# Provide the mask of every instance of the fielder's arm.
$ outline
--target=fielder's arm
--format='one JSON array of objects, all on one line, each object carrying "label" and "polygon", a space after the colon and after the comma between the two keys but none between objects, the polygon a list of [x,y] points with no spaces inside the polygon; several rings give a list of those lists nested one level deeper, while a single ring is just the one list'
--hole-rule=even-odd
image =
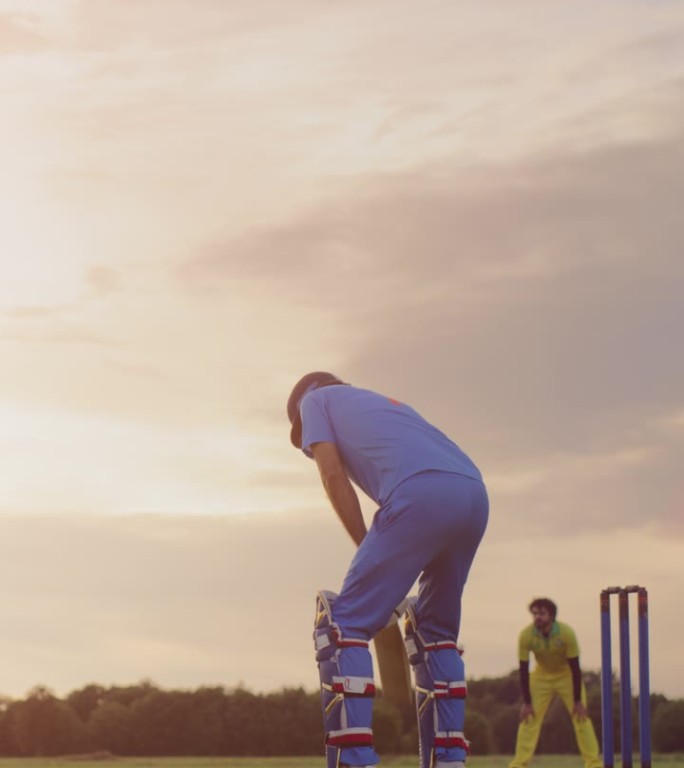
[{"label": "fielder's arm", "polygon": [[587,712],[582,700],[582,681],[579,657],[574,657],[566,659],[571,670],[573,686],[573,713],[580,721],[585,720],[587,716]]}]

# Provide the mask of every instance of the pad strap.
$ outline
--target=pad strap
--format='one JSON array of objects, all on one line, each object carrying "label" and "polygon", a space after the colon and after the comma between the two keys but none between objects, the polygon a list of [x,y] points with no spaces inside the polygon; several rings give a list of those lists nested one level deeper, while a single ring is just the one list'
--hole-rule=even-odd
[{"label": "pad strap", "polygon": [[338,648],[354,647],[369,648],[369,641],[356,638],[343,638],[336,627],[334,638],[335,643]]},{"label": "pad strap", "polygon": [[448,649],[452,649],[457,651],[462,657],[464,650],[456,641],[446,640],[448,641],[440,641],[422,644],[424,651],[434,651]]},{"label": "pad strap", "polygon": [[419,630],[415,608],[415,598],[409,598],[406,604],[405,635],[405,645],[410,664],[415,665],[425,660],[424,654],[431,652],[446,650],[456,650],[461,657],[464,652],[463,648],[454,640],[446,640],[427,642]]},{"label": "pad strap", "polygon": [[467,685],[466,681],[434,681],[434,689],[433,694],[435,698],[448,698],[465,699],[467,695]]},{"label": "pad strap", "polygon": [[336,648],[348,648],[352,647],[369,648],[369,641],[357,638],[343,638],[337,626],[333,625],[320,629],[316,629],[314,633],[314,643],[317,654],[333,646]]},{"label": "pad strap", "polygon": [[375,684],[373,678],[363,677],[341,676],[333,676],[332,681],[332,685],[328,687],[333,692],[342,694],[345,696],[354,696],[371,697],[375,696],[376,690]]},{"label": "pad strap", "polygon": [[468,743],[462,732],[454,731],[436,731],[434,739],[434,747],[457,748],[461,748],[468,751]]},{"label": "pad strap", "polygon": [[351,748],[355,747],[372,746],[373,742],[372,730],[368,728],[346,728],[341,730],[331,731],[326,734],[325,741],[326,745],[333,747],[344,747]]},{"label": "pad strap", "polygon": [[315,649],[318,651],[323,650],[333,644],[338,648],[356,647],[369,648],[369,641],[355,638],[343,638],[335,626],[330,628],[325,628],[329,631],[320,631],[320,634],[316,634],[314,638],[315,644]]}]

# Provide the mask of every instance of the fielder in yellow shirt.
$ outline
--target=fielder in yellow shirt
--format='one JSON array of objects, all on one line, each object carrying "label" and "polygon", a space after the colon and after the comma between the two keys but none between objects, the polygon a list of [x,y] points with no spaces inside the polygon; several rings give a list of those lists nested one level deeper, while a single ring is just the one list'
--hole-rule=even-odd
[{"label": "fielder in yellow shirt", "polygon": [[[559,696],[570,714],[579,750],[586,768],[602,768],[598,744],[594,729],[586,710],[586,692],[582,681],[579,660],[579,648],[574,631],[566,624],[556,621],[557,605],[547,598],[537,598],[528,605],[534,622],[520,633],[518,651],[520,680],[523,699],[517,736],[515,755],[508,768],[525,768],[534,755],[544,718],[553,697]],[[529,652],[535,656],[536,667],[530,675],[529,669]]]}]

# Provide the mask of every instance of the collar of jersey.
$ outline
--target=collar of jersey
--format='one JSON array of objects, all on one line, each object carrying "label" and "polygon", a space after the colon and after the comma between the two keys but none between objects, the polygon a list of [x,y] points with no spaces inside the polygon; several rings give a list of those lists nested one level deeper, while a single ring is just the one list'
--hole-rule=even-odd
[{"label": "collar of jersey", "polygon": [[551,630],[548,636],[545,635],[541,632],[533,625],[533,634],[539,637],[546,639],[551,637],[560,633],[560,629],[558,625],[558,622],[554,620]]}]

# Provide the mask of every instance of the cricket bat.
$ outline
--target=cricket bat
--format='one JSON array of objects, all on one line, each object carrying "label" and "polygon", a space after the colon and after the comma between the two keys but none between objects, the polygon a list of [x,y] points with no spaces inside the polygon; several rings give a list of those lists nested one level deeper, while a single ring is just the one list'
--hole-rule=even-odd
[{"label": "cricket bat", "polygon": [[374,638],[376,656],[382,690],[385,698],[400,707],[412,703],[413,698],[412,691],[410,667],[401,631],[398,622],[395,621],[378,632]]}]

